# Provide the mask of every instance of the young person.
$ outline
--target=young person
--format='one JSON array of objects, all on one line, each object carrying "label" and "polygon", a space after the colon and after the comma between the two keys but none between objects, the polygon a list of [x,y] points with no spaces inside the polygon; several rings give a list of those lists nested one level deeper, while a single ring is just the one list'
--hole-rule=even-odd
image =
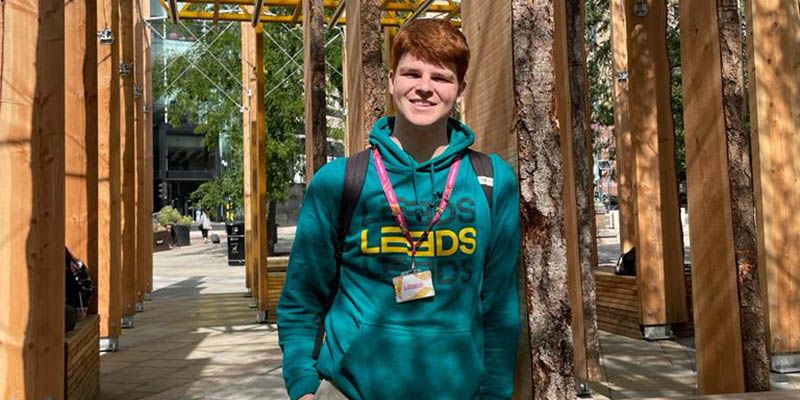
[{"label": "young person", "polygon": [[204,210],[202,210],[200,216],[198,220],[199,228],[201,231],[204,242],[206,245],[208,241],[208,233],[212,226],[211,221]]},{"label": "young person", "polygon": [[[370,134],[369,163],[364,182],[344,239],[338,263],[337,256],[346,160],[340,158],[320,168],[306,191],[288,268],[287,280],[278,305],[278,324],[285,382],[291,399],[390,399],[511,399],[519,329],[519,316],[516,271],[520,242],[518,186],[512,168],[495,155],[490,156],[494,179],[478,178],[469,158],[475,135],[465,124],[449,117],[464,88],[469,52],[464,36],[446,21],[424,19],[411,22],[398,33],[393,46],[388,88],[398,115],[377,120]],[[482,185],[493,185],[491,206]],[[319,354],[315,358],[316,343],[323,336]],[[317,335],[322,323],[324,335]]]}]

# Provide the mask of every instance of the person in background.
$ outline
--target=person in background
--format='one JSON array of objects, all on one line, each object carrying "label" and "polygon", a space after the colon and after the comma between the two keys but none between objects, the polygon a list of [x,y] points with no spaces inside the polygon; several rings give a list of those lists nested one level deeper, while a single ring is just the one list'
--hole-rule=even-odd
[{"label": "person in background", "polygon": [[205,245],[208,241],[208,232],[212,229],[212,225],[210,220],[205,211],[201,209],[200,216],[198,222],[203,238]]}]

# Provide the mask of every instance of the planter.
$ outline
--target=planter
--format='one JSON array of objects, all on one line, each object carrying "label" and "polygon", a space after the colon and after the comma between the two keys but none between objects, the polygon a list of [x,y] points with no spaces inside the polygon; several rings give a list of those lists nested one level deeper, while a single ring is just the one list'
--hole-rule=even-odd
[{"label": "planter", "polygon": [[190,226],[184,225],[172,225],[173,235],[174,240],[176,245],[181,246],[186,246],[190,245]]}]

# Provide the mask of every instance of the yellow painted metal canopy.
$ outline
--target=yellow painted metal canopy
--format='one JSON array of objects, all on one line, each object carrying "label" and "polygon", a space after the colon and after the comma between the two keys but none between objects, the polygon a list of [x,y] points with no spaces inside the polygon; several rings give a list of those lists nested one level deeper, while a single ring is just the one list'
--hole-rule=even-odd
[{"label": "yellow painted metal canopy", "polygon": [[[298,24],[302,23],[302,0],[192,0],[179,2],[175,0],[158,0],[174,21],[179,20],[248,21],[255,23],[281,23]],[[420,15],[451,20],[455,25],[460,25],[460,1],[450,0],[381,0],[382,13],[381,22],[382,26],[397,27],[401,26],[407,21]],[[346,17],[343,13],[346,0],[323,0],[323,8],[334,11],[325,16],[327,25],[340,25],[346,23]]]}]

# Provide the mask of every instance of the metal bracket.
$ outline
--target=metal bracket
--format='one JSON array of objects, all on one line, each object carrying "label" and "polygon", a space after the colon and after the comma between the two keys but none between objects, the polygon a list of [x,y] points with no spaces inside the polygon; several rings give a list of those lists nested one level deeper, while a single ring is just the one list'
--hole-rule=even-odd
[{"label": "metal bracket", "polygon": [[143,92],[142,86],[140,85],[134,85],[134,94],[136,98],[138,98],[142,96]]},{"label": "metal bracket", "polygon": [[629,74],[627,70],[621,70],[623,71],[618,71],[617,76],[617,80],[620,82],[627,82],[629,77]]},{"label": "metal bracket", "polygon": [[658,340],[666,340],[673,339],[674,337],[670,324],[665,324],[663,325],[652,325],[643,327],[644,337],[645,340],[655,341]]},{"label": "metal bracket", "polygon": [[[150,113],[152,110],[152,106],[149,104],[145,104],[143,107],[143,113]],[[147,293],[145,296],[145,300],[148,301],[150,301],[150,293]]]},{"label": "metal bracket", "polygon": [[137,313],[142,312],[144,312],[144,303],[142,302],[137,302],[135,305],[135,310]]},{"label": "metal bracket", "polygon": [[101,337],[99,341],[100,352],[115,352],[119,350],[119,337]]},{"label": "metal bracket", "polygon": [[580,379],[576,379],[576,393],[578,397],[583,398],[592,398],[592,391],[587,382]]},{"label": "metal bracket", "polygon": [[634,5],[634,14],[639,17],[645,17],[648,13],[649,10],[647,4],[645,0],[637,0],[635,4]]},{"label": "metal bracket", "polygon": [[249,287],[243,296],[245,298],[253,298],[252,291]]},{"label": "metal bracket", "polygon": [[257,308],[258,306],[258,300],[254,298],[253,297],[253,301],[247,306],[250,308]]},{"label": "metal bracket", "polygon": [[114,43],[115,39],[113,33],[110,28],[106,27],[102,30],[97,32],[97,36],[101,45],[111,45]]},{"label": "metal bracket", "polygon": [[800,353],[792,353],[788,354],[772,354],[770,361],[770,369],[775,372],[782,374],[800,372]]},{"label": "metal bracket", "polygon": [[131,75],[133,70],[133,64],[131,63],[127,63],[121,62],[119,65],[119,72],[120,76],[125,77],[127,77]]},{"label": "metal bracket", "polygon": [[259,324],[263,323],[267,323],[267,311],[257,311],[256,319],[256,323],[260,323]]},{"label": "metal bracket", "polygon": [[123,316],[122,318],[122,322],[121,327],[124,329],[129,329],[134,328],[134,317],[132,316]]}]

